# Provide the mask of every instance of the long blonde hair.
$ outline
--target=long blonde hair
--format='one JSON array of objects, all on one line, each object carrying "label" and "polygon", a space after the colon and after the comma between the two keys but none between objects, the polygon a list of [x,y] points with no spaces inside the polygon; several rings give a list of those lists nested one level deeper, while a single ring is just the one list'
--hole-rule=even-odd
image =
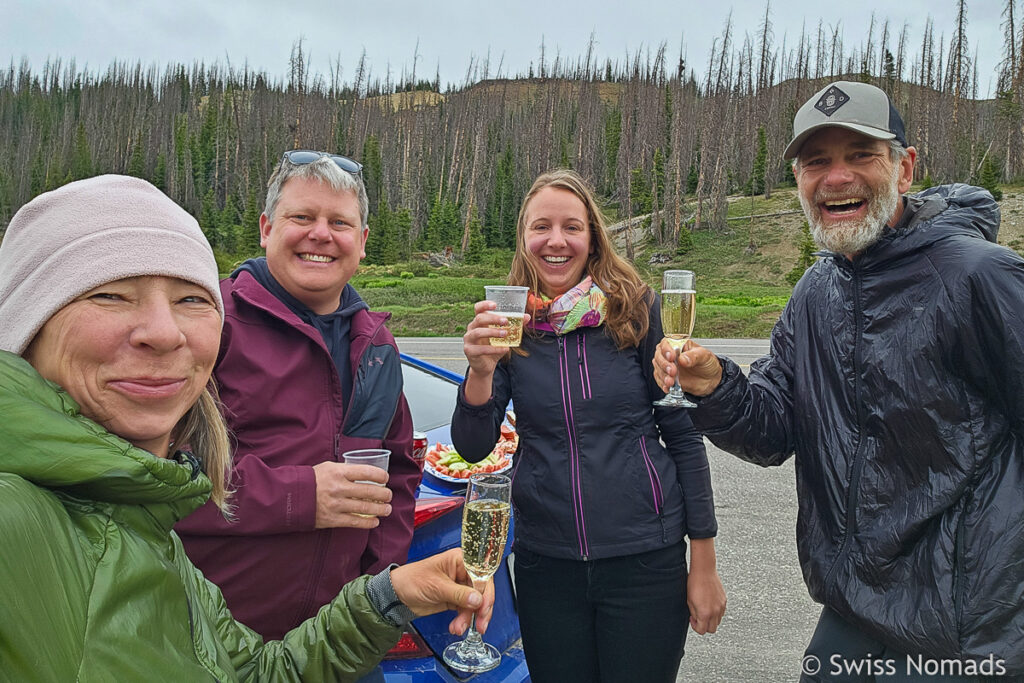
[{"label": "long blonde hair", "polygon": [[507,284],[527,286],[534,292],[540,291],[539,277],[525,242],[526,210],[529,202],[540,190],[550,187],[569,191],[582,201],[586,208],[590,233],[591,252],[585,266],[585,272],[606,294],[605,330],[620,349],[638,345],[649,330],[649,309],[652,292],[630,263],[617,254],[607,234],[605,218],[591,189],[579,174],[569,169],[556,169],[543,174],[536,179],[524,198],[519,212],[517,224],[516,250],[511,266]]},{"label": "long blonde hair", "polygon": [[201,463],[204,471],[212,484],[211,499],[229,519],[232,511],[229,502],[228,478],[231,465],[231,450],[229,432],[220,410],[220,405],[215,383],[211,380],[196,402],[182,418],[174,431],[173,442],[185,445]]}]

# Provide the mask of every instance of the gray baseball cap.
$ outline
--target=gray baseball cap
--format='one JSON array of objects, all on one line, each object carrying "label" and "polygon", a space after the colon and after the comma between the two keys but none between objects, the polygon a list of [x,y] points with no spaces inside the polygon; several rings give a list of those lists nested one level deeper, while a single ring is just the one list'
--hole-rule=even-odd
[{"label": "gray baseball cap", "polygon": [[846,128],[876,139],[887,140],[895,139],[904,147],[908,146],[905,135],[904,123],[884,91],[867,83],[844,81],[837,81],[828,85],[811,97],[799,110],[794,119],[794,137],[786,148],[783,157],[787,159],[795,158],[804,142],[819,129],[832,126]]}]

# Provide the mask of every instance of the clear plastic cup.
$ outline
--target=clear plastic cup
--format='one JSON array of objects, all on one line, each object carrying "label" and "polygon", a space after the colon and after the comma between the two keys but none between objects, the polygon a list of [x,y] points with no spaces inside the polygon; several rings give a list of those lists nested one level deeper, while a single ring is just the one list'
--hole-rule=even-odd
[{"label": "clear plastic cup", "polygon": [[[349,464],[370,465],[388,471],[389,459],[391,451],[387,449],[363,449],[359,450],[349,451],[342,454],[342,461]],[[370,484],[377,486],[385,486],[378,482],[365,480],[359,481],[357,479],[356,483]],[[363,517],[373,517],[373,515],[358,513],[351,513]]]},{"label": "clear plastic cup", "polygon": [[525,309],[527,301],[528,288],[523,286],[492,285],[494,286],[485,286],[485,300],[496,302],[497,308],[493,311],[507,318],[509,322],[507,325],[491,325],[492,328],[505,329],[508,333],[503,337],[490,337],[491,346],[518,347],[521,342]]}]

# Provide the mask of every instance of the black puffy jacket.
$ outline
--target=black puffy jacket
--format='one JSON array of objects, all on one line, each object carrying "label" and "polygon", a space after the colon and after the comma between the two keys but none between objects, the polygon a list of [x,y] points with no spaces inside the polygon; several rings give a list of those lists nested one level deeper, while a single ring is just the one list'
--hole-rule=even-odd
[{"label": "black puffy jacket", "polygon": [[695,425],[721,447],[760,465],[778,465],[795,452],[799,508],[797,536],[800,561],[811,596],[869,634],[899,650],[933,657],[1002,658],[1009,673],[1024,673],[1024,259],[995,243],[1000,211],[989,193],[979,188],[955,185],[931,189],[908,199],[914,214],[906,227],[890,231],[852,262],[839,255],[826,255],[804,274],[772,334],[770,354],[754,362],[748,379],[728,360],[722,384],[692,412]]},{"label": "black puffy jacket", "polygon": [[686,409],[652,407],[651,401],[665,396],[654,381],[651,359],[662,336],[657,300],[651,305],[650,332],[639,346],[619,351],[602,327],[581,328],[562,336],[542,332],[537,338],[525,334],[522,345],[528,356],[512,354],[509,362],[499,363],[494,376],[492,400],[480,407],[466,405],[461,387],[451,429],[455,447],[469,461],[480,461],[494,447],[509,398],[514,401],[520,444],[514,460],[512,497],[517,545],[546,556],[573,559],[598,559],[646,552],[680,542],[685,533],[692,538],[713,537],[717,532],[708,462],[702,438],[693,427]]}]

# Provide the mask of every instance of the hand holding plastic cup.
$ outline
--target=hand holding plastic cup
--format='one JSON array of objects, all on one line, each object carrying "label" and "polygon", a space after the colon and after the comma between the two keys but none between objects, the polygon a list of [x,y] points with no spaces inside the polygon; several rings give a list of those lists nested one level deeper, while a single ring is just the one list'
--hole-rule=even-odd
[{"label": "hand holding plastic cup", "polygon": [[[342,461],[347,464],[370,465],[388,471],[389,459],[391,451],[387,449],[362,449],[343,453],[342,457]],[[385,486],[378,482],[366,480],[358,480],[354,483],[371,484],[377,486]],[[370,515],[359,513],[352,513],[362,517],[372,517],[375,515]]]},{"label": "hand holding plastic cup", "polygon": [[490,324],[491,328],[505,329],[507,333],[505,337],[490,337],[491,346],[517,347],[521,344],[524,316],[528,291],[528,287],[522,286],[496,286],[485,286],[485,300],[496,302],[497,307],[493,312],[503,316],[509,320],[507,325]]}]

